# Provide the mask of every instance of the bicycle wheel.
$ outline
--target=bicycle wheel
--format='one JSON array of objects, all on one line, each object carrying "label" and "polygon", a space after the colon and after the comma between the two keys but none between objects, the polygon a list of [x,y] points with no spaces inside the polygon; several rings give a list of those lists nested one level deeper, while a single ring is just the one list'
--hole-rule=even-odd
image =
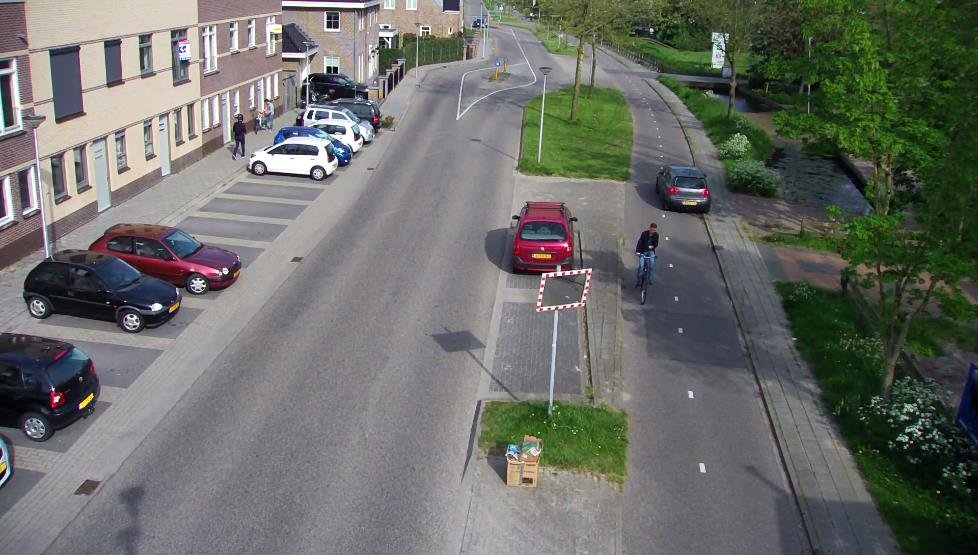
[{"label": "bicycle wheel", "polygon": [[646,302],[648,285],[647,273],[643,278],[641,293],[641,299],[640,301],[643,306]]}]

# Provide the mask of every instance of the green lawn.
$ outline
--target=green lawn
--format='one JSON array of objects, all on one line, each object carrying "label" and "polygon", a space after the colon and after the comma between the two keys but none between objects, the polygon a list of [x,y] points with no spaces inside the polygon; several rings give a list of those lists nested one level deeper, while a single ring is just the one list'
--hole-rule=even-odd
[{"label": "green lawn", "polygon": [[[711,50],[699,51],[687,51],[670,48],[641,37],[625,36],[617,36],[616,40],[620,47],[655,60],[659,63],[661,72],[671,73],[716,76],[721,76],[721,70],[711,68],[712,54]],[[749,67],[739,62],[738,62],[738,67]]]},{"label": "green lawn", "polygon": [[800,247],[815,250],[834,253],[838,252],[838,242],[834,237],[808,232],[800,233],[789,233],[777,232],[764,236],[760,237],[760,241],[779,246],[789,246]]},{"label": "green lawn", "polygon": [[837,420],[877,506],[905,554],[970,553],[978,543],[978,507],[941,494],[918,481],[918,477],[897,464],[897,458],[873,446],[871,433],[855,414],[856,407],[865,403],[879,391],[882,379],[881,362],[869,354],[867,330],[862,326],[856,309],[842,293],[818,290],[802,284],[779,283],[777,286],[797,340],[796,345],[820,383],[824,406]]},{"label": "green lawn", "polygon": [[978,330],[975,325],[964,322],[957,322],[945,317],[928,314],[922,314],[914,323],[908,337],[906,348],[918,356],[923,357],[942,356],[946,354],[945,345],[952,344],[965,351],[972,352],[978,352]]},{"label": "green lawn", "polygon": [[524,113],[523,156],[520,162],[520,171],[529,174],[605,179],[625,181],[629,179],[633,129],[629,109],[621,93],[617,89],[595,88],[591,99],[587,99],[587,87],[582,85],[577,121],[570,121],[570,110],[573,94],[572,88],[547,92],[542,159],[540,164],[536,163],[538,147],[541,96],[530,102]]},{"label": "green lawn", "polygon": [[522,443],[524,435],[536,436],[543,441],[542,465],[599,474],[618,484],[622,484],[627,473],[626,462],[628,443],[628,419],[626,413],[606,407],[555,403],[553,418],[548,418],[546,402],[532,402],[514,403],[492,402],[487,404],[482,415],[479,447],[490,454],[503,455],[509,443]]},{"label": "green lawn", "polygon": [[539,26],[532,29],[535,35],[547,49],[550,53],[559,55],[576,56],[577,48],[566,43],[568,37],[565,33],[565,39],[558,40],[555,33],[548,32],[545,28]]}]

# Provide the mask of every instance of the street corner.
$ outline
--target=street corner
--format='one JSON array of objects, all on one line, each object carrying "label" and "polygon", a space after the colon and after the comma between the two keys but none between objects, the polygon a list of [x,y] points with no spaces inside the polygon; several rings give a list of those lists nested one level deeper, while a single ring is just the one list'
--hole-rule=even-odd
[{"label": "street corner", "polygon": [[530,544],[536,551],[544,553],[575,553],[612,554],[621,552],[619,543],[621,492],[616,486],[594,476],[543,468],[539,472],[537,488],[507,486],[507,459],[503,456],[483,456],[473,462],[473,490],[461,553],[478,554],[523,553]]}]

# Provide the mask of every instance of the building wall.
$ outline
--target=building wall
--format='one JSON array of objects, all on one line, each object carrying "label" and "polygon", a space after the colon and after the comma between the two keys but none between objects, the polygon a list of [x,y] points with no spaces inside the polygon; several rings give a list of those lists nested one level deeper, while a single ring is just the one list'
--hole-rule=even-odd
[{"label": "building wall", "polygon": [[400,35],[418,33],[417,22],[432,28],[432,35],[438,37],[447,37],[462,30],[463,22],[462,13],[443,12],[441,3],[434,0],[417,0],[417,10],[406,10],[406,0],[394,0],[394,10],[385,9],[383,1],[380,6],[379,23],[392,25]]},{"label": "building wall", "polygon": [[[370,82],[378,72],[372,71],[369,62],[371,47],[378,45],[378,5],[363,9],[319,8],[285,8],[283,15],[284,22],[298,24],[319,46],[319,52],[311,58],[312,72],[317,73],[324,72],[326,59],[334,56],[339,57],[339,72],[359,81]],[[325,29],[325,15],[326,11],[338,11],[340,16],[340,29],[336,31]],[[358,79],[356,68],[359,55],[363,56],[363,68]],[[363,30],[356,30],[356,18],[357,12],[363,21]]]}]

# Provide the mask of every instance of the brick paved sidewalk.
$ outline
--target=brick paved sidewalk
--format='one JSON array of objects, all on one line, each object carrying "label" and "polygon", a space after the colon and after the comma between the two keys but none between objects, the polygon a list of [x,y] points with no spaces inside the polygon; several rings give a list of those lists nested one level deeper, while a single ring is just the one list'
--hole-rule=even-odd
[{"label": "brick paved sidewalk", "polygon": [[820,405],[818,383],[793,345],[792,334],[771,277],[756,245],[744,232],[743,220],[729,209],[730,193],[726,191],[723,167],[701,124],[670,90],[656,81],[649,81],[650,86],[663,98],[682,125],[696,165],[706,172],[714,185],[717,202],[712,213],[705,219],[743,334],[788,475],[814,551],[818,553],[894,553],[898,551],[892,536],[876,509],[843,438]]}]

